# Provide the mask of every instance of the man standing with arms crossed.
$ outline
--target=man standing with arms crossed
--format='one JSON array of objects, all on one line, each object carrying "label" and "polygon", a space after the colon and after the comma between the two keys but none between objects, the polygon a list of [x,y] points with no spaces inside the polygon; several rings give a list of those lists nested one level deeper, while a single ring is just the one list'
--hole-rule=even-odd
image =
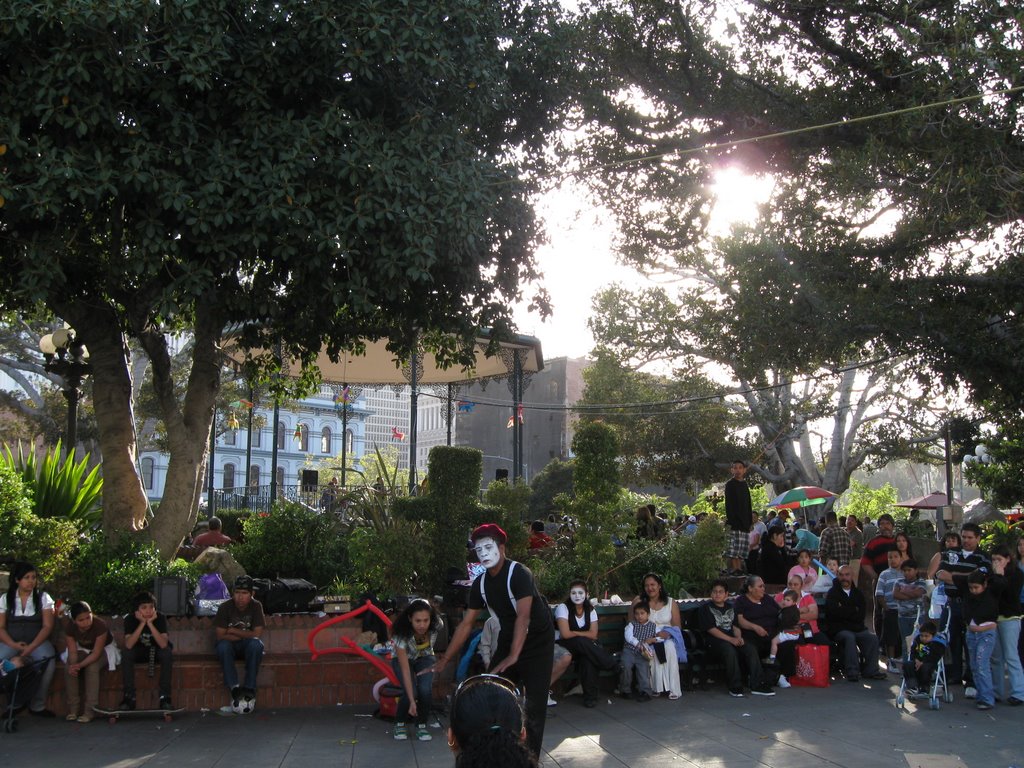
[{"label": "man standing with arms crossed", "polygon": [[479,612],[485,608],[498,619],[500,627],[497,645],[491,657],[489,672],[505,676],[525,689],[527,745],[536,757],[540,758],[547,711],[548,688],[551,675],[554,643],[554,625],[549,607],[539,592],[529,569],[515,561],[508,560],[505,553],[506,533],[495,523],[480,525],[472,532],[471,539],[478,559],[487,570],[475,579],[469,591],[468,607],[445,652],[434,667],[434,672],[439,675],[443,669],[458,653],[473,629]]}]

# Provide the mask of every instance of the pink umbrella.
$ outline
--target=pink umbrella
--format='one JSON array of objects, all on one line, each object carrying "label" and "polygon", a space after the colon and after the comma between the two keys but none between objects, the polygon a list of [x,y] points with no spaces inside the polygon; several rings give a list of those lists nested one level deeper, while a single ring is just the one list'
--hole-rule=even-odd
[{"label": "pink umbrella", "polygon": [[[937,509],[948,505],[948,501],[946,493],[937,491],[923,497],[897,502],[895,506],[904,508],[929,509]],[[953,503],[959,505],[961,504],[960,500],[954,497]]]}]

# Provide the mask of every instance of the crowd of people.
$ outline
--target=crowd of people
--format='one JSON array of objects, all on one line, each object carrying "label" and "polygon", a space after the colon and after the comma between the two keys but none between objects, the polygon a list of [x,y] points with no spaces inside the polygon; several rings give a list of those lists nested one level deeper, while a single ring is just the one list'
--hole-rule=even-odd
[{"label": "crowd of people", "polygon": [[[116,711],[136,710],[135,666],[140,663],[160,668],[158,709],[173,711],[172,694],[173,645],[169,637],[166,616],[158,610],[156,597],[148,591],[133,596],[123,621],[123,643],[118,647],[106,621],[94,615],[91,606],[83,601],[71,602],[62,620],[66,643],[64,662],[67,721],[90,723],[99,707],[100,673],[104,667],[122,669],[123,695]],[[8,590],[0,596],[0,661],[10,662],[12,667],[37,666],[42,674],[31,678],[35,687],[26,705],[31,716],[53,718],[56,714],[46,707],[58,655],[51,638],[57,619],[54,599],[39,587],[37,570],[31,563],[19,562],[12,568]],[[215,652],[222,666],[224,683],[231,696],[231,711],[248,714],[255,708],[257,677],[264,650],[261,638],[266,623],[261,603],[253,597],[253,579],[247,575],[236,578],[232,598],[220,604],[213,622],[215,630]],[[239,685],[236,659],[244,660],[244,683]]]}]

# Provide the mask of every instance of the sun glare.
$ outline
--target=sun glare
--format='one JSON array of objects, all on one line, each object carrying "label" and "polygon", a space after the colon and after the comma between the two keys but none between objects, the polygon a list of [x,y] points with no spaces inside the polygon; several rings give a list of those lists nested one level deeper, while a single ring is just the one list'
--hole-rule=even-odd
[{"label": "sun glare", "polygon": [[727,166],[716,171],[711,189],[715,199],[710,224],[711,234],[726,236],[733,225],[751,223],[757,219],[758,206],[768,200],[775,180],[770,176],[752,176],[733,166]]}]

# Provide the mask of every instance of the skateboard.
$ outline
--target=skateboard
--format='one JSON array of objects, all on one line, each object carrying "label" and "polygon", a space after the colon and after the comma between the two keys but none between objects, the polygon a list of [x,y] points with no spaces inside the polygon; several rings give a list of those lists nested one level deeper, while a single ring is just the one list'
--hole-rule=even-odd
[{"label": "skateboard", "polygon": [[128,717],[133,716],[162,716],[165,722],[171,722],[174,715],[184,712],[185,708],[177,708],[172,710],[154,709],[114,710],[103,709],[98,707],[93,707],[94,711],[99,714],[108,717],[110,723],[113,724],[117,722],[120,717],[124,716]]}]

